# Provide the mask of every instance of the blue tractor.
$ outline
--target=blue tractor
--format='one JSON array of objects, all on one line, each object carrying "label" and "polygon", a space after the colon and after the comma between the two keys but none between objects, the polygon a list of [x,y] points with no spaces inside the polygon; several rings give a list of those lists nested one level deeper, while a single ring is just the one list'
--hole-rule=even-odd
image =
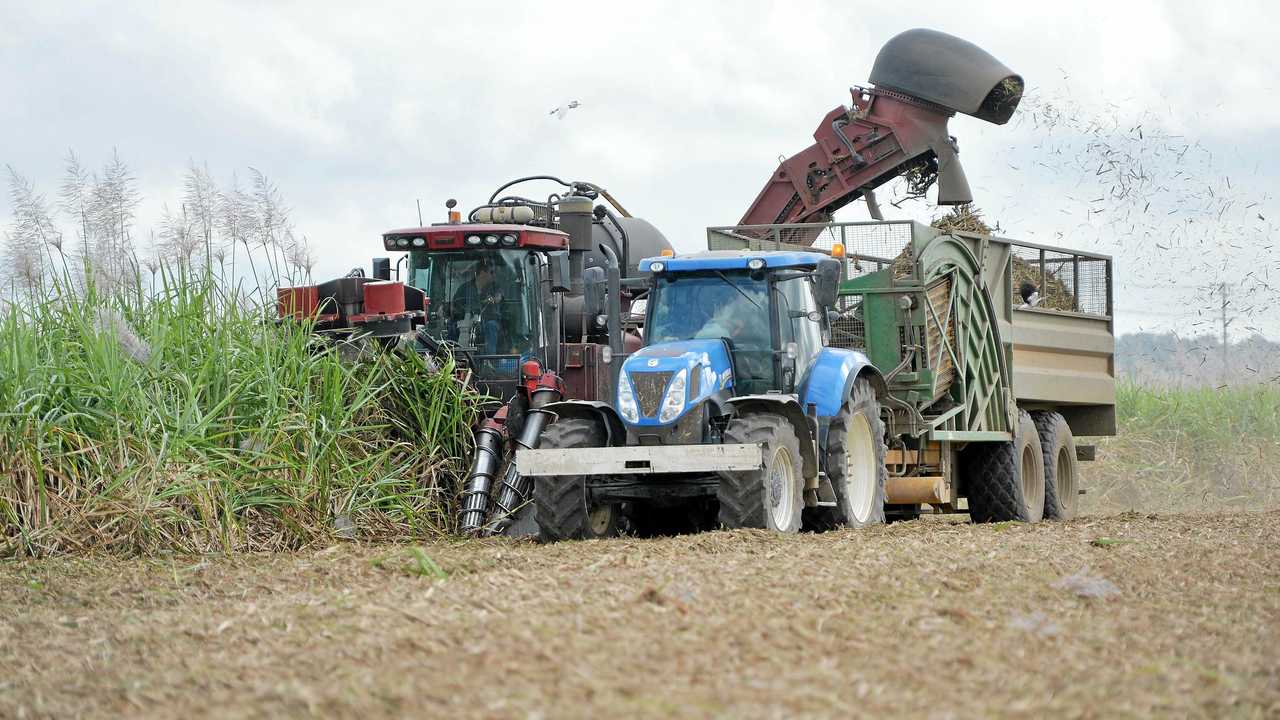
[{"label": "blue tractor", "polygon": [[697,527],[762,528],[791,533],[806,527],[862,526],[884,521],[886,445],[880,402],[887,384],[863,352],[830,347],[831,322],[842,272],[841,261],[820,253],[731,251],[648,258],[639,264],[648,286],[644,346],[620,362],[613,403],[570,401],[549,406],[558,418],[544,433],[540,449],[519,451],[520,472],[534,478],[534,508],[540,537],[546,541],[610,536],[623,531],[691,524]]}]

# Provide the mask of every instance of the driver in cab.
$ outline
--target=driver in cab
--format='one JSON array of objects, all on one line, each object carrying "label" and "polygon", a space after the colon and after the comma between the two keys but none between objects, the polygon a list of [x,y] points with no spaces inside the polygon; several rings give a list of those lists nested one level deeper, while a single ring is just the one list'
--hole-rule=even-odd
[{"label": "driver in cab", "polygon": [[[477,263],[474,276],[459,286],[453,295],[448,333],[449,339],[465,346],[473,343],[480,348],[483,354],[492,355],[497,353],[499,326],[498,313],[503,297],[495,282],[495,270],[490,260],[485,259]],[[464,323],[468,328],[467,337],[460,337]]]}]

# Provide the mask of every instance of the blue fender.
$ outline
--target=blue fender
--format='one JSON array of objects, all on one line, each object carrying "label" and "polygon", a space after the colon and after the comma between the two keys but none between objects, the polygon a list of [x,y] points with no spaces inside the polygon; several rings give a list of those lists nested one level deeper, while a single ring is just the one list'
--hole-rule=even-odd
[{"label": "blue fender", "polygon": [[878,396],[883,394],[887,386],[879,372],[864,353],[854,350],[826,347],[819,353],[800,392],[804,406],[815,405],[818,418],[830,418],[837,414],[845,401],[850,395],[853,384],[859,376],[868,376],[876,388]]}]

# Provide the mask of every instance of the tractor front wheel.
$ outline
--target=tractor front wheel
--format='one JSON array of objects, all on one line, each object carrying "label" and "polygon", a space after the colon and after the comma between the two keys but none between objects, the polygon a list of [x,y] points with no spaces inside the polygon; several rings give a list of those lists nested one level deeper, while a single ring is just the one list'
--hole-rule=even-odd
[{"label": "tractor front wheel", "polygon": [[[619,506],[615,504],[596,504],[591,501],[584,476],[535,477],[534,488],[534,505],[540,540],[547,543],[562,540],[611,537],[618,534],[621,515]],[[582,418],[560,418],[543,433],[540,449],[557,449],[603,447],[605,442],[605,432],[598,422]]]},{"label": "tractor front wheel", "polygon": [[885,522],[886,479],[884,429],[880,414],[880,406],[874,389],[868,380],[859,378],[855,381],[849,398],[829,426],[826,453],[826,471],[836,498],[836,507],[809,508],[815,530],[843,526],[859,528]]},{"label": "tractor front wheel", "polygon": [[764,528],[787,533],[799,532],[802,522],[804,479],[799,439],[789,421],[783,416],[770,413],[748,413],[732,418],[724,433],[724,443],[761,444],[763,452],[763,467],[757,470],[721,473],[717,494],[719,502],[719,521],[726,528]]}]

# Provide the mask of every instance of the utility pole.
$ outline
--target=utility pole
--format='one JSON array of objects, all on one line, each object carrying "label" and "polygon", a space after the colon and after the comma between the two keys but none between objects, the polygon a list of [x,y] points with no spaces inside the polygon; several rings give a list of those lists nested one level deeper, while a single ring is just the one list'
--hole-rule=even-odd
[{"label": "utility pole", "polygon": [[1228,298],[1228,291],[1229,285],[1225,282],[1219,284],[1219,291],[1221,303],[1221,325],[1222,329],[1221,346],[1222,361],[1221,362],[1221,385],[1226,385],[1228,382],[1228,367],[1229,357],[1228,344],[1229,340],[1228,329],[1230,321],[1227,316]]}]

